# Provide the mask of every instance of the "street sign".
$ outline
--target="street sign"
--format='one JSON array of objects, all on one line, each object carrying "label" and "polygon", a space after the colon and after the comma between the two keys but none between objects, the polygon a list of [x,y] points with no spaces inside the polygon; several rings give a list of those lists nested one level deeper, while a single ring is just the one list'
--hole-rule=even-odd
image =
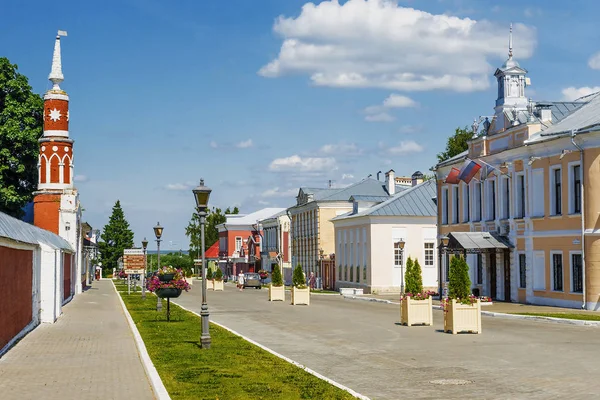
[{"label": "street sign", "polygon": [[139,274],[144,272],[145,266],[144,253],[142,249],[125,249],[123,256],[123,264],[125,273],[132,274]]}]

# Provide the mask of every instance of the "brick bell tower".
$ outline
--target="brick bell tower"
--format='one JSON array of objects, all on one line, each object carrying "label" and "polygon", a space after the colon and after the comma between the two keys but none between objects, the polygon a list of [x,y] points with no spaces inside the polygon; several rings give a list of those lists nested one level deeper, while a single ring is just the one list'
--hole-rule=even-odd
[{"label": "brick bell tower", "polygon": [[38,184],[38,189],[34,194],[34,225],[55,233],[66,239],[79,255],[81,247],[80,229],[81,213],[78,192],[73,184],[74,168],[73,146],[74,142],[69,136],[69,95],[58,86],[64,81],[61,60],[61,36],[66,36],[67,32],[59,31],[55,41],[51,71],[48,78],[53,84],[52,88],[44,94],[44,103],[43,136],[39,139]]}]

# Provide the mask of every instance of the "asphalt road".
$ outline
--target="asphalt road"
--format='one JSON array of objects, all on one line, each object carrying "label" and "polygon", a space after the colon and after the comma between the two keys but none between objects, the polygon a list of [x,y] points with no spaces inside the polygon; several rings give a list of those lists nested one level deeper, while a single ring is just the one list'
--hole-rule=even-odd
[{"label": "asphalt road", "polygon": [[[434,310],[434,327],[407,327],[399,325],[399,306],[387,304],[346,299],[336,295],[312,295],[310,306],[290,306],[290,293],[286,292],[286,302],[269,302],[267,290],[246,289],[242,292],[227,284],[224,292],[207,292],[210,318],[372,399],[399,399],[404,398],[435,399],[504,399],[597,398],[600,394],[600,328],[574,326],[544,322],[482,317],[482,334],[447,334],[442,332],[443,320],[442,311]],[[176,301],[188,309],[200,312],[201,289],[197,286],[183,295]],[[471,383],[457,385],[445,380],[463,380]]]}]

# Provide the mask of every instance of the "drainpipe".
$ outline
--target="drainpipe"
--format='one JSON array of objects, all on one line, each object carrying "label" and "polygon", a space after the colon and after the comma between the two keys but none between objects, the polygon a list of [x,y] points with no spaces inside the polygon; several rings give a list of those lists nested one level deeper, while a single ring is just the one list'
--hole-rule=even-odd
[{"label": "drainpipe", "polygon": [[581,199],[581,234],[582,256],[582,290],[583,298],[582,309],[586,309],[586,273],[585,238],[585,216],[584,177],[584,153],[583,148],[576,143],[574,139],[577,134],[574,129],[571,133],[571,141],[574,146],[579,150],[580,154],[580,169],[581,177],[580,181]]}]

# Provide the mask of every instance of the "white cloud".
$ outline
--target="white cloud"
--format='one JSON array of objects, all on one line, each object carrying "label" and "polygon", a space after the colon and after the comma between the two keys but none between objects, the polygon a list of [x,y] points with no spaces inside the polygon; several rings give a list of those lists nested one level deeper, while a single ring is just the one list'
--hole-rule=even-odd
[{"label": "white cloud", "polygon": [[218,146],[218,145],[215,141],[211,141],[210,143],[210,147],[213,148],[217,148]]},{"label": "white cloud", "polygon": [[564,101],[572,101],[584,96],[600,91],[600,86],[593,87],[582,87],[578,88],[574,87],[569,87],[562,90],[563,98]]},{"label": "white cloud", "polygon": [[387,113],[384,112],[376,114],[368,115],[365,116],[365,120],[369,122],[393,122],[395,119],[395,117]]},{"label": "white cloud", "polygon": [[343,174],[341,179],[344,180],[349,180],[354,179],[354,175],[350,174]]},{"label": "white cloud", "polygon": [[342,142],[337,144],[327,144],[321,147],[320,153],[328,155],[338,155],[342,154],[347,155],[355,155],[360,154],[364,151],[358,148],[356,144],[352,143],[346,143]]},{"label": "white cloud", "polygon": [[397,94],[392,94],[383,101],[383,106],[387,108],[399,108],[414,107],[418,106],[418,103],[406,96],[401,95]]},{"label": "white cloud", "polygon": [[401,141],[398,146],[392,147],[386,150],[388,153],[394,155],[400,155],[410,153],[421,152],[424,148],[419,144],[411,140],[406,141]]},{"label": "white cloud", "polygon": [[171,184],[168,184],[164,187],[168,190],[177,191],[181,191],[190,190],[192,189],[194,185],[189,183],[175,183]]},{"label": "white cloud", "polygon": [[[417,91],[443,89],[464,92],[486,89],[490,83],[490,75],[507,55],[508,27],[485,20],[480,21],[443,14],[437,15],[411,8],[400,7],[395,0],[349,0],[343,3],[337,0],[322,1],[317,5],[307,2],[297,17],[280,16],[276,19],[273,30],[284,39],[278,56],[257,72],[264,77],[277,77],[294,74],[310,76],[312,83],[320,86],[366,88],[381,88],[404,91]],[[530,57],[536,44],[535,29],[522,24],[514,24],[515,55],[519,60]]]},{"label": "white cloud", "polygon": [[280,190],[279,186],[265,191],[260,195],[263,197],[294,197],[298,194],[298,189],[293,188],[285,190]]},{"label": "white cloud", "polygon": [[400,133],[409,134],[421,132],[423,130],[423,126],[421,125],[404,125],[399,128],[398,132]]},{"label": "white cloud", "polygon": [[591,56],[588,62],[588,66],[592,69],[596,70],[600,70],[600,52],[598,52]]},{"label": "white cloud", "polygon": [[239,148],[249,148],[253,146],[253,142],[252,139],[249,139],[245,141],[242,141],[236,144],[236,147]]},{"label": "white cloud", "polygon": [[537,7],[531,8],[531,7],[524,9],[524,15],[529,18],[538,17],[542,16],[543,13],[541,9]]},{"label": "white cloud", "polygon": [[87,182],[89,180],[87,176],[85,175],[75,175],[73,178],[74,181],[77,182]]},{"label": "white cloud", "polygon": [[269,166],[269,170],[274,171],[285,171],[308,172],[322,172],[331,170],[336,167],[336,162],[334,158],[330,157],[309,157],[303,158],[297,155],[293,155],[289,157],[274,159]]}]

